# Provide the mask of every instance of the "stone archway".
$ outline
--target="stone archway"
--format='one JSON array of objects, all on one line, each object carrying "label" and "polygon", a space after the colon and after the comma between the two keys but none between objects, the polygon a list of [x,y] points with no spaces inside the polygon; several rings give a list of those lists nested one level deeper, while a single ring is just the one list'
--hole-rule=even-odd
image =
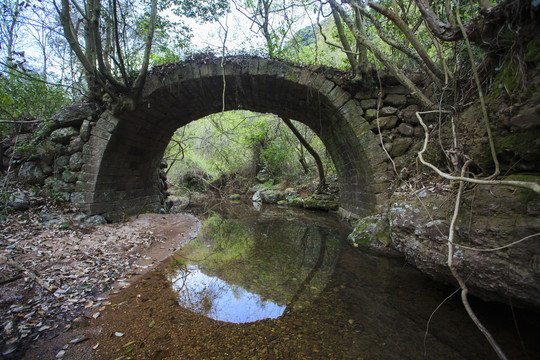
[{"label": "stone archway", "polygon": [[282,62],[249,57],[235,57],[224,59],[213,59],[165,65],[154,69],[147,80],[142,100],[135,109],[128,111],[106,111],[93,128],[83,153],[84,165],[72,200],[84,211],[91,214],[104,214],[111,218],[139,212],[159,205],[159,165],[167,145],[176,129],[205,116],[225,110],[243,109],[263,113],[271,113],[299,121],[307,125],[320,137],[331,156],[338,172],[342,206],[342,211],[348,215],[362,215],[375,209],[387,196],[390,179],[387,172],[387,159],[368,123],[362,116],[364,112],[358,100],[329,77],[324,71],[290,65]]}]

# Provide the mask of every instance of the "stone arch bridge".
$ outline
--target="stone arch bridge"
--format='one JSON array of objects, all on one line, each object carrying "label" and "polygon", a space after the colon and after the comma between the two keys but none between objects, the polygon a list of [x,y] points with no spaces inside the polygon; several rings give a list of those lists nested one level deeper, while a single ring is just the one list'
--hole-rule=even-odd
[{"label": "stone arch bridge", "polygon": [[[299,121],[309,126],[322,140],[334,162],[339,179],[342,212],[347,216],[360,216],[373,211],[388,198],[392,175],[387,163],[388,159],[381,146],[375,122],[379,86],[359,88],[346,79],[346,75],[330,68],[301,67],[279,61],[250,57],[232,57],[223,59],[217,58],[176,63],[157,67],[149,74],[140,103],[132,110],[109,109],[82,122],[80,137],[84,145],[80,155],[82,162],[71,189],[71,201],[88,214],[102,214],[112,219],[158,207],[160,203],[160,189],[159,168],[165,150],[175,130],[202,117],[225,110],[243,109],[263,113],[271,113]],[[400,125],[408,125],[404,138],[413,136],[413,127],[399,116],[414,103],[401,87],[388,76],[383,76],[382,91],[383,104],[381,125],[387,134],[396,133]],[[406,141],[405,147],[401,144],[394,144],[392,149],[409,147],[412,141]]]}]

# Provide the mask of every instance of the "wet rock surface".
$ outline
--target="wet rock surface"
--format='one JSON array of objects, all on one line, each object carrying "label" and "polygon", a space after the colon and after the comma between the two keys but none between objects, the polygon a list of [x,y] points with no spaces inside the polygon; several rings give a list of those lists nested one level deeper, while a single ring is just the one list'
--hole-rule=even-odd
[{"label": "wet rock surface", "polygon": [[[540,305],[540,282],[538,234],[540,230],[540,219],[537,213],[540,197],[531,191],[501,186],[482,186],[464,193],[456,230],[455,249],[453,261],[461,276],[467,279],[467,284],[473,294],[488,300],[511,302],[515,305],[536,308]],[[447,185],[437,185],[429,188],[419,189],[414,195],[405,190],[396,192],[390,202],[387,212],[380,216],[362,219],[349,238],[353,243],[366,244],[374,248],[395,250],[404,255],[409,263],[435,279],[450,283],[455,283],[447,265],[448,246],[447,242],[450,223],[454,208],[455,188]],[[509,247],[498,249],[521,239],[526,239]]]}]

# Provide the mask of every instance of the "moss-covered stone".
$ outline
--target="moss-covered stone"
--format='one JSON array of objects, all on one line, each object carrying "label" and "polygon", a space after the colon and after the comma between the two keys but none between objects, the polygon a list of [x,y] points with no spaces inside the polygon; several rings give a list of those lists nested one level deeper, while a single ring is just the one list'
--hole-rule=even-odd
[{"label": "moss-covered stone", "polygon": [[303,204],[304,208],[309,209],[322,210],[327,211],[334,210],[338,210],[339,206],[339,202],[331,198],[327,198],[320,195],[314,195],[304,199]]},{"label": "moss-covered stone", "polygon": [[262,203],[269,204],[275,204],[279,201],[284,199],[284,193],[280,191],[272,189],[268,189],[260,192],[260,196]]},{"label": "moss-covered stone", "polygon": [[536,160],[540,157],[537,151],[538,147],[537,139],[538,139],[539,132],[535,131],[527,131],[529,132],[512,133],[506,136],[498,143],[497,148],[497,153],[511,153],[517,155],[526,160],[532,161]]},{"label": "moss-covered stone", "polygon": [[62,173],[62,179],[67,183],[74,183],[77,179],[77,173],[66,169]]},{"label": "moss-covered stone", "polygon": [[385,217],[379,216],[369,216],[361,219],[357,222],[353,231],[348,237],[348,240],[354,244],[363,245],[367,246],[372,244],[377,243],[387,246],[391,244],[391,238],[389,230],[388,221]]},{"label": "moss-covered stone", "polygon": [[402,155],[406,152],[413,142],[414,141],[410,138],[406,137],[399,137],[401,138],[396,138],[392,143],[392,147],[390,150],[390,155],[393,157],[397,157]]},{"label": "moss-covered stone", "polygon": [[288,200],[289,205],[295,207],[303,207],[304,205],[304,200],[302,198],[298,197],[296,198],[292,198]]},{"label": "moss-covered stone", "polygon": [[375,109],[367,109],[364,116],[367,121],[370,121],[376,118],[377,116],[377,110]]}]

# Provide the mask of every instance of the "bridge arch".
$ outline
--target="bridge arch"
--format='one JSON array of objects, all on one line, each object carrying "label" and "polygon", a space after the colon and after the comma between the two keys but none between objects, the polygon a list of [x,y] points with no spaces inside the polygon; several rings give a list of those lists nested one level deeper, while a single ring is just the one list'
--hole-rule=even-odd
[{"label": "bridge arch", "polygon": [[370,129],[370,125],[362,116],[364,112],[357,99],[321,71],[260,58],[233,57],[225,59],[213,59],[171,64],[155,68],[149,75],[144,90],[142,100],[135,109],[122,111],[105,111],[92,129],[91,135],[83,151],[84,165],[71,200],[89,214],[104,214],[111,218],[134,213],[159,206],[159,166],[165,150],[176,129],[212,113],[240,109],[263,113],[270,113],[302,122],[311,128],[322,140],[333,160],[338,174],[342,209],[348,215],[362,215],[375,209],[385,198],[388,190],[387,159],[376,136]]}]

